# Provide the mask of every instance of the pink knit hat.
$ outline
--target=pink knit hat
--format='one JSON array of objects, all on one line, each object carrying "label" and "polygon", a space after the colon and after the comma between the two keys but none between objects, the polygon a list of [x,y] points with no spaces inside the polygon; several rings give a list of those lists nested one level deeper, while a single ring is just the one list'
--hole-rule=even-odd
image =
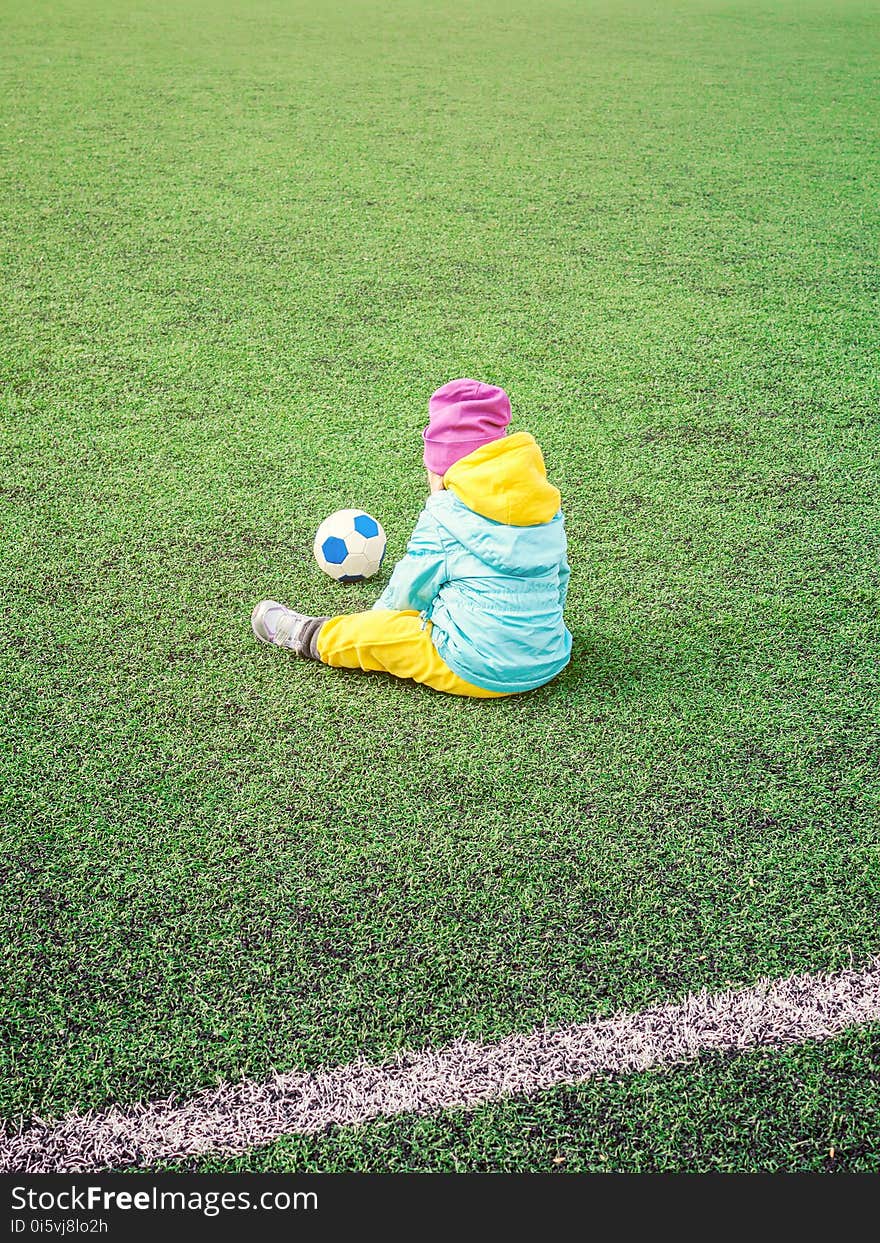
[{"label": "pink knit hat", "polygon": [[423,432],[425,465],[430,472],[443,476],[455,462],[486,444],[504,436],[511,417],[510,403],[507,395],[503,389],[468,379],[458,379],[445,384],[432,395],[429,401],[429,423]]}]

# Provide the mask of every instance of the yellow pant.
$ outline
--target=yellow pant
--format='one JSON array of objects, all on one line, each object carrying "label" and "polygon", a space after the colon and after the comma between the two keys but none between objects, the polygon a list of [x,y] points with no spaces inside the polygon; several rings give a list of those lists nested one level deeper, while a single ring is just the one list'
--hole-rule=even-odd
[{"label": "yellow pant", "polygon": [[327,619],[318,635],[317,647],[320,660],[330,666],[388,673],[400,678],[410,679],[449,694],[481,698],[502,697],[504,693],[486,690],[467,682],[454,673],[441,658],[430,637],[430,621],[423,630],[420,615],[414,611],[371,610],[367,612],[339,616]]}]

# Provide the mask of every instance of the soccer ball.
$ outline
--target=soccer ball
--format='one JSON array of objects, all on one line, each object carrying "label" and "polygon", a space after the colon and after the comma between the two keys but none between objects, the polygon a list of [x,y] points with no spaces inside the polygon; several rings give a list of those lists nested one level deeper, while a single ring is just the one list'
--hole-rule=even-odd
[{"label": "soccer ball", "polygon": [[314,554],[318,564],[331,578],[343,583],[361,581],[372,576],[378,571],[385,553],[386,541],[384,530],[374,518],[360,509],[345,509],[336,512],[323,521],[317,531],[314,542]]}]

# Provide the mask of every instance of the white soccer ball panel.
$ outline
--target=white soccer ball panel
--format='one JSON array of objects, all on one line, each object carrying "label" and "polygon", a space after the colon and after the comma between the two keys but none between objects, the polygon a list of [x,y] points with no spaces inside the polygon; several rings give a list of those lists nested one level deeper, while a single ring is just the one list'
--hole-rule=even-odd
[{"label": "white soccer ball panel", "polygon": [[358,576],[363,577],[367,577],[370,572],[370,565],[363,553],[355,553],[348,556],[344,564],[344,574],[348,577]]},{"label": "white soccer ball panel", "polygon": [[365,545],[364,554],[371,566],[371,574],[374,574],[379,568],[382,562],[384,556],[386,545],[386,541],[384,533],[380,526],[380,533],[366,540]]},{"label": "white soccer ball panel", "polygon": [[361,515],[363,511],[356,509],[345,509],[336,512],[332,517],[338,534],[346,537],[355,531],[355,521],[357,517]]}]

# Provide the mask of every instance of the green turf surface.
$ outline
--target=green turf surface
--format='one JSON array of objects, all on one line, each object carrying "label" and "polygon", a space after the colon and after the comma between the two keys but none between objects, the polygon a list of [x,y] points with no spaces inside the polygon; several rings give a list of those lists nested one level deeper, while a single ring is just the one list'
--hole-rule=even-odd
[{"label": "green turf surface", "polygon": [[[758,977],[859,963],[878,951],[878,552],[878,18],[875,4],[526,2],[346,4],[2,0],[0,463],[2,914],[0,1116],[11,1118],[191,1089],[220,1080],[579,1019]],[[470,704],[386,680],[301,665],[251,640],[249,608],[267,594],[319,613],[371,604],[381,583],[342,590],[320,575],[309,553],[313,530],[330,510],[354,504],[376,513],[400,554],[425,494],[418,439],[431,389],[457,374],[503,383],[514,401],[514,427],[535,433],[565,500],[573,573],[568,610],[575,660],[551,687],[512,701]]]},{"label": "green turf surface", "polygon": [[862,1172],[880,1170],[880,1031],[875,1026],[823,1044],[811,1044],[783,1052],[758,1051],[735,1057],[712,1056],[685,1068],[593,1080],[579,1088],[557,1089],[527,1101],[509,1100],[468,1113],[451,1111],[433,1119],[408,1116],[311,1137],[292,1137],[238,1160],[211,1159],[162,1167],[170,1171],[363,1172],[694,1172],[781,1171]]}]

